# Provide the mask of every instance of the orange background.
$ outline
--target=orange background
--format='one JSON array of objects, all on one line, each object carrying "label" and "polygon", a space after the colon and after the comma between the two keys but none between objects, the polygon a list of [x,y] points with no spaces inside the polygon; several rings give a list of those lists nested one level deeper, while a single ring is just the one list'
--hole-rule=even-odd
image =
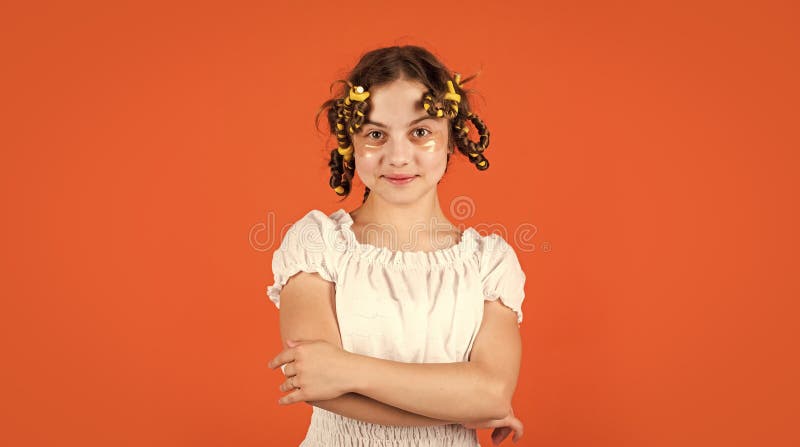
[{"label": "orange background", "polygon": [[[799,15],[795,3],[733,2],[421,2],[350,3],[298,2],[164,2],[31,3],[0,6],[2,41],[2,304],[3,358],[0,445],[234,446],[297,445],[304,436],[312,408],[302,403],[279,408],[281,374],[265,366],[279,351],[278,313],[266,295],[278,230],[312,209],[356,208],[364,189],[341,204],[328,186],[327,155],[336,142],[314,131],[313,119],[333,80],[342,77],[364,51],[383,45],[416,44],[428,47],[454,71],[483,74],[469,85],[483,95],[472,101],[492,133],[489,171],[478,172],[459,155],[439,189],[443,205],[458,195],[471,197],[477,208],[466,224],[502,223],[507,228],[534,225],[536,250],[517,253],[528,276],[522,332],[525,356],[513,408],[527,428],[521,446],[798,446],[797,229]],[[489,447],[489,430],[482,430],[481,444]]]}]

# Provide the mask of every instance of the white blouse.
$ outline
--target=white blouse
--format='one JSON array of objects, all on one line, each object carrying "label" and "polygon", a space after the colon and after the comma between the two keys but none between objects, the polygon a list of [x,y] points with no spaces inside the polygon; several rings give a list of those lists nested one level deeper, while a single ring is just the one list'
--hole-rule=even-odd
[{"label": "white blouse", "polygon": [[[525,276],[514,250],[499,234],[480,235],[473,227],[466,227],[458,244],[434,251],[396,251],[359,242],[351,228],[353,221],[349,213],[342,208],[329,215],[314,208],[290,227],[273,256],[272,265],[274,284],[266,289],[269,299],[280,309],[280,292],[288,279],[300,271],[316,272],[324,279],[335,283],[335,308],[343,349],[349,352],[389,360],[412,363],[468,362],[472,347],[481,325],[484,300],[498,300],[517,313],[518,324],[522,323]],[[373,424],[345,417],[313,406],[311,425],[302,446],[413,445],[478,446],[476,432],[458,424],[424,427],[402,427]]]}]

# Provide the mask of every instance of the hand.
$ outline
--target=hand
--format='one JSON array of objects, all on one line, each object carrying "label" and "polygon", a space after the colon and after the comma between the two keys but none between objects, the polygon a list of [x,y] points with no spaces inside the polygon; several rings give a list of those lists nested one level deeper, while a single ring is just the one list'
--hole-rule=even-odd
[{"label": "hand", "polygon": [[285,364],[284,373],[286,377],[286,381],[280,385],[280,390],[284,392],[293,391],[279,399],[279,405],[290,404],[303,401],[311,402],[332,399],[349,392],[351,387],[350,380],[353,376],[348,372],[351,364],[348,360],[350,353],[324,340],[297,341],[287,340],[289,347],[280,353],[268,363],[269,367],[273,369]]},{"label": "hand", "polygon": [[512,408],[509,414],[504,419],[489,420],[467,423],[463,423],[462,426],[472,429],[487,428],[494,428],[491,437],[494,445],[498,445],[514,430],[514,435],[511,440],[515,443],[523,436],[524,427],[521,421],[514,416]]}]

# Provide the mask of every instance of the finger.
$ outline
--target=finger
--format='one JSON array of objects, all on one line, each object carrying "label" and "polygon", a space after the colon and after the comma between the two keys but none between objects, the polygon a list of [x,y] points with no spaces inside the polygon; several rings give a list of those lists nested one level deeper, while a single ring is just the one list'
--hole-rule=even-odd
[{"label": "finger", "polygon": [[279,366],[283,364],[294,360],[294,353],[293,349],[287,349],[280,353],[267,364],[272,370]]},{"label": "finger", "polygon": [[293,392],[279,399],[278,404],[281,405],[289,405],[297,402],[304,401],[302,391],[302,389],[298,389]]},{"label": "finger", "polygon": [[514,430],[514,436],[512,437],[512,441],[516,443],[523,435],[524,433],[524,426],[521,421],[515,418],[513,422],[512,423],[512,427]]},{"label": "finger", "polygon": [[295,389],[295,385],[294,383],[296,379],[288,378],[286,378],[288,379],[280,384],[279,389],[282,392],[287,392],[291,391]]},{"label": "finger", "polygon": [[296,362],[292,361],[282,365],[284,376],[288,378],[289,377],[295,376],[297,374],[296,367]]}]

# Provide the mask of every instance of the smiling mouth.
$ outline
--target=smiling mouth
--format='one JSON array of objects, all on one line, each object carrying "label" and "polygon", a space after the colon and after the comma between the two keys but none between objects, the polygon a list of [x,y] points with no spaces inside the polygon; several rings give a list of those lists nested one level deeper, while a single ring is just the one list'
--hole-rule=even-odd
[{"label": "smiling mouth", "polygon": [[383,178],[393,184],[405,184],[410,182],[416,178],[416,176],[398,177],[393,177],[383,176]]}]

